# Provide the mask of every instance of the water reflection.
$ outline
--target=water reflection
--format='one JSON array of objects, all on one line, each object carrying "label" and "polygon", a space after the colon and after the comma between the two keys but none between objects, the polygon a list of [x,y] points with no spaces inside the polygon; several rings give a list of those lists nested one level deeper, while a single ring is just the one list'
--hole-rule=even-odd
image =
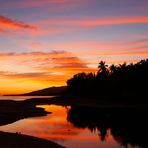
[{"label": "water reflection", "polygon": [[109,135],[110,131],[114,139],[122,146],[127,147],[130,145],[133,147],[138,146],[142,148],[147,147],[148,147],[147,135],[148,131],[148,123],[147,116],[148,110],[146,109],[135,109],[131,108],[109,109],[100,109],[96,108],[84,107],[72,106],[70,110],[68,112],[67,120],[72,123],[75,127],[82,128],[86,128],[90,130],[91,132],[96,131],[101,138],[102,141],[105,141]]},{"label": "water reflection", "polygon": [[[70,110],[71,110],[71,106],[66,108],[61,106],[51,105],[44,105],[41,107],[43,107],[48,111],[52,112],[52,114],[50,114],[44,117],[38,117],[26,119],[21,120],[9,125],[4,126],[0,126],[0,130],[10,132],[20,132],[23,134],[25,134],[43,138],[47,139],[52,140],[68,148],[83,148],[81,147],[90,148],[99,148],[97,147],[105,148],[109,148],[107,147],[114,148],[119,148],[119,144],[113,139],[112,135],[108,136],[106,141],[104,143],[100,140],[98,140],[98,132],[90,132],[90,130],[86,128],[79,128],[74,126],[68,121],[67,120],[67,116]],[[71,118],[74,114],[70,114],[72,115]]]},{"label": "water reflection", "polygon": [[60,144],[69,148],[83,148],[81,147],[90,148],[96,148],[100,147],[105,148],[111,147],[109,148],[134,147],[138,146],[142,148],[148,147],[148,143],[147,138],[148,129],[147,125],[148,125],[147,117],[148,109],[136,109],[132,108],[132,109],[128,108],[120,109],[122,108],[114,109],[104,109],[88,107],[79,107],[77,106],[65,107],[53,105],[43,105],[39,107],[44,107],[46,111],[52,112],[53,113],[43,117],[37,117],[26,119],[20,120],[14,123],[4,126],[0,126],[0,131],[15,132],[20,132],[24,134],[30,135],[43,138],[52,140]]},{"label": "water reflection", "polygon": [[43,98],[51,98],[55,96],[1,96],[0,94],[0,100],[10,100],[21,101],[26,100],[32,98],[40,99]]}]

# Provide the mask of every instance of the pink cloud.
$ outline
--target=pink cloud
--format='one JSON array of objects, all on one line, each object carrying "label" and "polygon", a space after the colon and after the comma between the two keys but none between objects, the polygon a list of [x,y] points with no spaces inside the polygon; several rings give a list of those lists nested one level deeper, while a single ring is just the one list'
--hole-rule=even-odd
[{"label": "pink cloud", "polygon": [[144,17],[142,16],[140,17],[126,17],[114,18],[98,19],[58,19],[42,20],[38,22],[39,24],[44,25],[56,26],[61,25],[70,25],[74,27],[74,26],[85,27],[92,27],[102,25],[118,25],[123,24],[140,23],[148,23],[148,17]]},{"label": "pink cloud", "polygon": [[0,16],[0,32],[4,33],[8,30],[12,30],[25,29],[33,30],[37,28],[31,25],[27,24],[26,23],[15,20],[13,20],[9,18],[4,16]]},{"label": "pink cloud", "polygon": [[92,0],[91,1],[89,0],[80,0],[82,1],[78,0],[41,0],[43,1],[39,0],[33,0],[19,1],[19,0],[16,2],[11,3],[13,2],[11,2],[7,3],[7,6],[11,6],[15,7],[17,6],[23,8],[35,8],[40,7],[38,8],[45,6],[53,6],[54,4],[54,9],[61,10],[61,9],[65,9],[67,7],[72,7],[70,8],[81,6],[83,6],[92,2]]},{"label": "pink cloud", "polygon": [[48,19],[36,21],[33,22],[34,25],[37,26],[38,29],[34,30],[29,34],[33,36],[39,35],[37,36],[61,34],[65,33],[78,31],[86,29],[91,29],[97,26],[114,25],[128,24],[143,23],[148,23],[148,17],[140,16],[142,17],[129,17],[125,16],[125,17],[116,18],[112,18],[96,19],[98,18],[94,19],[89,18],[83,19],[71,19],[66,18],[58,19]]},{"label": "pink cloud", "polygon": [[71,32],[72,32],[76,29],[70,28],[68,28],[64,27],[66,28],[62,28],[50,27],[46,28],[42,26],[38,26],[38,29],[30,31],[28,35],[33,36],[44,36],[51,35],[55,35]]},{"label": "pink cloud", "polygon": [[148,39],[141,39],[137,40],[133,40],[125,42],[120,41],[116,42],[101,41],[78,41],[60,42],[52,42],[48,43],[44,42],[33,42],[28,45],[29,50],[36,51],[42,51],[44,48],[44,51],[48,51],[48,49],[65,50],[71,51],[73,53],[77,56],[92,56],[96,54],[100,55],[104,55],[106,54],[111,55],[115,54],[115,55],[126,52],[128,53],[128,52],[132,53],[133,52],[137,52],[141,53],[147,50],[148,46],[147,47],[148,41]]},{"label": "pink cloud", "polygon": [[90,29],[97,26],[112,25],[130,24],[139,23],[148,23],[148,17],[129,17],[115,18],[97,19],[63,19],[65,18],[59,19],[48,19],[44,20],[36,21],[33,22],[34,25],[30,25],[19,21],[13,20],[9,18],[2,16],[0,16],[0,32],[2,33],[5,31],[10,30],[27,29],[31,31],[27,32],[27,35],[34,36],[56,35],[59,34],[69,33],[86,29]]}]

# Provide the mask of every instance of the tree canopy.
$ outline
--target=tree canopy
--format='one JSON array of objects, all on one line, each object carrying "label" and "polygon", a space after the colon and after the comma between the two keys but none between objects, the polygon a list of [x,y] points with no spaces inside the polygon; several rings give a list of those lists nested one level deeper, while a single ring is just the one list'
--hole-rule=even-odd
[{"label": "tree canopy", "polygon": [[102,97],[110,97],[114,98],[121,97],[147,97],[147,91],[148,77],[147,79],[148,73],[148,59],[144,60],[141,60],[141,61],[134,64],[133,63],[129,64],[123,63],[124,64],[114,65],[109,66],[104,62],[106,61],[100,61],[98,65],[98,69],[97,73],[79,73],[73,76],[73,78],[72,78],[67,81],[68,91],[74,95],[77,96],[83,96]]}]

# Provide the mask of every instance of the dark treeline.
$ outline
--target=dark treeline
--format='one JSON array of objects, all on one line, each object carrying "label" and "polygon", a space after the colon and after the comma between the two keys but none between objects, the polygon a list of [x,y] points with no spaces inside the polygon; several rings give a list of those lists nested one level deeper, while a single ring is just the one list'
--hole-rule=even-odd
[{"label": "dark treeline", "polygon": [[89,74],[83,73],[79,73],[73,76],[73,78],[72,78],[67,81],[68,91],[75,96],[89,97],[90,96],[96,98],[94,97],[101,98],[108,98],[106,97],[115,98],[124,98],[141,97],[146,98],[147,96],[148,73],[148,59],[146,60],[142,60],[139,62],[135,64],[132,63],[127,65],[126,63],[121,64],[116,66],[117,65],[112,65],[109,67],[104,63],[106,62],[101,61],[98,66],[98,72],[96,73],[87,73]]},{"label": "dark treeline", "polygon": [[82,128],[86,128],[90,130],[92,132],[97,132],[99,137],[103,141],[107,140],[107,138],[109,135],[109,129],[111,130],[111,134],[117,142],[121,145],[125,147],[128,147],[129,143],[133,147],[147,148],[148,146],[147,134],[148,132],[148,122],[147,118],[148,110],[145,108],[141,109],[133,108],[107,108],[109,109],[104,108],[84,107],[76,106],[72,106],[68,112],[67,119],[70,123],[72,123],[75,127]]}]

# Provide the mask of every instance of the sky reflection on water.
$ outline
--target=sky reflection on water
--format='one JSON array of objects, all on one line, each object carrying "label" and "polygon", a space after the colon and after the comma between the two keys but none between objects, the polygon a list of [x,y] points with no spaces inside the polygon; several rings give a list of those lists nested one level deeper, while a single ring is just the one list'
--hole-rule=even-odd
[{"label": "sky reflection on water", "polygon": [[86,128],[80,128],[74,127],[71,123],[67,121],[67,113],[70,108],[71,107],[65,107],[53,105],[42,105],[46,110],[52,112],[52,113],[47,116],[43,117],[37,117],[25,119],[16,122],[5,126],[1,126],[0,129],[1,131],[16,132],[20,132],[24,134],[30,135],[47,139],[52,140],[56,142],[69,148],[79,148],[83,147],[88,148],[99,148],[97,147],[105,148],[109,148],[107,147],[114,148],[119,148],[120,146],[114,139],[110,133],[110,129],[108,132],[109,133],[105,141],[100,141],[99,131],[94,132],[96,131],[91,132]]}]

